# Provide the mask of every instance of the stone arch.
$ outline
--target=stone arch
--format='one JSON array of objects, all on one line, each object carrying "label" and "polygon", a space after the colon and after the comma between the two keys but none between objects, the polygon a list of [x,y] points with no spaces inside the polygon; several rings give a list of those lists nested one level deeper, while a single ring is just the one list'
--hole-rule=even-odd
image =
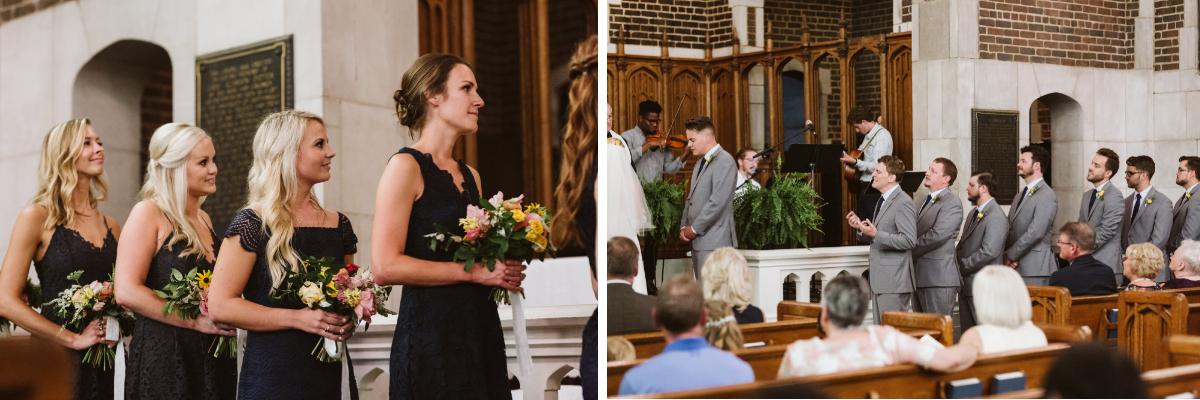
[{"label": "stone arch", "polygon": [[784,278],[783,291],[783,299],[786,300],[797,301],[797,287],[799,279],[798,275],[794,273],[790,273]]},{"label": "stone arch", "polygon": [[817,85],[815,92],[815,105],[816,113],[811,118],[814,122],[818,130],[817,134],[819,143],[829,143],[833,140],[846,140],[842,137],[843,116],[845,110],[841,110],[841,98],[842,94],[841,81],[840,61],[835,54],[826,52],[814,55],[813,69],[808,73],[813,74]]},{"label": "stone arch", "polygon": [[358,383],[359,396],[363,400],[384,400],[388,399],[390,384],[390,376],[382,368],[374,368],[362,376]]},{"label": "stone arch", "polygon": [[803,288],[797,288],[798,295],[806,301],[813,303],[820,303],[821,296],[824,285],[827,280],[827,275],[821,271],[812,273],[809,287]]},{"label": "stone arch", "polygon": [[550,374],[547,378],[545,389],[548,392],[558,392],[561,388],[563,380],[571,371],[576,370],[576,368],[566,364],[564,364]]},{"label": "stone arch", "polygon": [[114,42],[95,54],[77,71],[72,90],[72,105],[71,114],[73,118],[90,118],[93,126],[105,144],[106,172],[109,187],[108,200],[100,204],[99,210],[123,223],[135,203],[138,190],[141,186],[150,134],[162,124],[173,121],[172,88],[172,61],[166,49],[152,42],[126,39]]},{"label": "stone arch", "polygon": [[[1093,143],[1085,143],[1083,136],[1083,109],[1080,103],[1068,95],[1056,91],[1044,95],[1033,101],[1027,110],[1031,126],[1029,144],[1042,146],[1050,152],[1051,160],[1048,170],[1045,175],[1046,182],[1053,187],[1059,199],[1079,199],[1090,185],[1086,180],[1086,166],[1099,146]],[[1060,207],[1056,217],[1055,227],[1076,219],[1080,205],[1078,201],[1060,201]],[[1043,122],[1037,114],[1048,114],[1048,120],[1040,128],[1048,128],[1049,132],[1039,131],[1043,135],[1035,135],[1032,128],[1032,122]]]},{"label": "stone arch", "polygon": [[784,145],[784,152],[793,144],[802,144],[807,143],[807,135],[801,134],[804,130],[808,118],[806,110],[805,91],[805,67],[799,60],[789,57],[782,60],[778,68],[779,98],[782,109],[782,134],[784,139],[795,136]]}]

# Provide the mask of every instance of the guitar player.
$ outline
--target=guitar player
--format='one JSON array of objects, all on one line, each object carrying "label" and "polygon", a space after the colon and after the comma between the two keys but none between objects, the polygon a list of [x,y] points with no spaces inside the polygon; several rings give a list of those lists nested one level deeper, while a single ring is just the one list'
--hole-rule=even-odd
[{"label": "guitar player", "polygon": [[840,158],[842,162],[860,174],[859,181],[861,189],[858,198],[856,215],[863,219],[874,221],[876,204],[882,195],[879,191],[871,187],[871,175],[879,158],[893,153],[893,142],[890,132],[880,124],[878,113],[871,111],[865,106],[860,105],[850,110],[847,116],[847,123],[853,125],[855,131],[866,136],[856,151],[861,153],[862,159],[858,159],[846,153]]}]

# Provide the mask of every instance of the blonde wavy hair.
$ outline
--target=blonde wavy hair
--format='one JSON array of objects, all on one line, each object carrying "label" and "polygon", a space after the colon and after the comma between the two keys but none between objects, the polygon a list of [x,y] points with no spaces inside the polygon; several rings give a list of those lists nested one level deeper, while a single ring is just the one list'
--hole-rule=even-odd
[{"label": "blonde wavy hair", "polygon": [[589,173],[594,164],[598,144],[597,131],[597,62],[598,58],[597,37],[593,35],[578,46],[570,62],[571,83],[568,96],[569,101],[567,121],[564,131],[561,151],[560,182],[554,193],[556,210],[551,225],[551,242],[560,246],[583,245],[582,239],[577,231],[575,219],[579,209],[584,188],[588,185]]},{"label": "blonde wavy hair", "polygon": [[[146,167],[146,175],[144,183],[139,194],[141,200],[150,201],[157,205],[167,218],[172,227],[172,239],[166,244],[170,251],[174,244],[182,241],[189,246],[180,254],[185,256],[207,254],[198,231],[188,218],[185,212],[188,195],[187,167],[192,149],[209,135],[200,128],[184,123],[170,123],[162,126],[153,133],[149,146],[149,161]],[[202,205],[207,196],[201,196],[197,205]]]},{"label": "blonde wavy hair", "polygon": [[1164,259],[1162,251],[1151,243],[1141,243],[1130,245],[1126,251],[1126,258],[1131,262],[1130,269],[1135,276],[1141,278],[1153,279],[1161,272],[1164,267]]},{"label": "blonde wavy hair", "polygon": [[273,289],[280,284],[286,268],[296,272],[302,259],[291,245],[295,224],[294,210],[290,208],[290,201],[294,196],[306,195],[310,204],[320,211],[324,211],[311,188],[308,194],[297,193],[299,189],[296,162],[306,126],[309,121],[315,121],[324,125],[323,119],[312,113],[294,110],[287,110],[267,115],[258,128],[253,141],[254,160],[248,176],[249,199],[246,207],[257,211],[262,221],[263,232],[271,232],[266,248]]},{"label": "blonde wavy hair", "polygon": [[609,336],[606,343],[607,353],[607,361],[611,362],[616,361],[633,361],[636,357],[635,348],[629,340],[623,337],[617,336]]},{"label": "blonde wavy hair", "polygon": [[731,247],[724,247],[714,250],[704,263],[702,270],[702,276],[705,300],[721,300],[731,305],[739,312],[743,312],[750,303],[753,288],[747,266],[747,261],[741,253]]},{"label": "blonde wavy hair", "polygon": [[[52,128],[44,137],[39,164],[39,179],[38,190],[31,202],[46,209],[49,214],[42,228],[49,230],[57,226],[72,227],[75,220],[75,212],[73,208],[73,193],[79,179],[76,162],[83,150],[84,139],[91,121],[87,118],[70,120]],[[103,174],[90,180],[89,202],[92,208],[96,208],[99,201],[106,199],[108,187]]]},{"label": "blonde wavy hair", "polygon": [[702,330],[702,334],[711,345],[722,350],[731,351],[743,349],[744,345],[744,337],[733,315],[732,308],[728,303],[718,300],[710,300],[705,303],[708,314],[708,320]]}]

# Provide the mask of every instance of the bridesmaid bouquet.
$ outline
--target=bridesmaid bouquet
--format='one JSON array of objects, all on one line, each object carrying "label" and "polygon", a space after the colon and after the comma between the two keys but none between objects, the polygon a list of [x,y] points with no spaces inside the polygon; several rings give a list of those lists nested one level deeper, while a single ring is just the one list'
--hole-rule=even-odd
[{"label": "bridesmaid bouquet", "polygon": [[[212,271],[208,270],[200,271],[195,267],[185,275],[176,270],[172,271],[169,282],[162,290],[154,290],[159,297],[167,300],[162,311],[164,316],[176,313],[183,320],[194,319],[201,315],[208,316],[207,295],[207,290],[211,281]],[[210,347],[214,357],[237,358],[237,344],[236,337],[220,336],[219,334]]]},{"label": "bridesmaid bouquet", "polygon": [[[384,306],[391,292],[391,286],[382,287],[375,284],[369,267],[361,267],[354,264],[336,264],[333,257],[317,258],[309,256],[303,260],[303,271],[299,272],[287,271],[280,285],[271,296],[271,301],[284,306],[317,309],[336,314],[351,316],[356,325],[360,320],[366,323],[364,330],[369,329],[371,317],[377,314],[385,317],[395,313]],[[340,342],[328,341],[322,336],[312,351],[320,362],[339,362],[345,345]]]},{"label": "bridesmaid bouquet", "polygon": [[[27,278],[26,284],[21,296],[23,301],[32,308],[36,309],[40,309],[42,305],[42,291],[41,286],[33,283],[31,279]],[[0,315],[0,337],[8,337],[15,328],[15,324]]]},{"label": "bridesmaid bouquet", "polygon": [[[66,279],[77,282],[48,303],[58,316],[67,319],[64,330],[67,324],[77,328],[84,327],[96,318],[108,318],[106,340],[119,340],[122,332],[131,332],[135,316],[114,302],[114,287],[111,274],[109,281],[103,282],[95,281],[86,285],[79,285],[78,280],[84,271],[74,271]],[[113,349],[103,344],[96,344],[87,350],[82,361],[102,370],[112,369],[115,364],[115,353]]]},{"label": "bridesmaid bouquet", "polygon": [[[556,250],[547,240],[550,217],[545,207],[535,204],[522,208],[523,196],[504,200],[502,191],[486,201],[480,198],[479,206],[467,205],[467,217],[459,220],[460,227],[466,232],[464,236],[453,235],[447,228],[435,224],[436,232],[424,236],[431,238],[430,249],[435,251],[439,248],[452,253],[454,262],[463,262],[464,270],[470,271],[476,262],[482,262],[490,271],[494,270],[496,259],[520,259],[528,263],[535,258],[544,262],[546,255],[555,258]],[[492,288],[491,299],[497,303],[511,304],[509,291],[499,288]]]}]

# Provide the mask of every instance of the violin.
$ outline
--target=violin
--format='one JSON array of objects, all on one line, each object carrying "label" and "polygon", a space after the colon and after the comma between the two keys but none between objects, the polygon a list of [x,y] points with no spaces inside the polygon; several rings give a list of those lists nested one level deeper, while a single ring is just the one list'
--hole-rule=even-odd
[{"label": "violin", "polygon": [[[688,142],[684,134],[671,134],[660,131],[657,131],[653,134],[646,137],[647,142],[651,141],[664,140],[667,147],[674,148],[680,148],[688,146]],[[654,151],[659,151],[659,146],[654,146],[650,149]]]}]

